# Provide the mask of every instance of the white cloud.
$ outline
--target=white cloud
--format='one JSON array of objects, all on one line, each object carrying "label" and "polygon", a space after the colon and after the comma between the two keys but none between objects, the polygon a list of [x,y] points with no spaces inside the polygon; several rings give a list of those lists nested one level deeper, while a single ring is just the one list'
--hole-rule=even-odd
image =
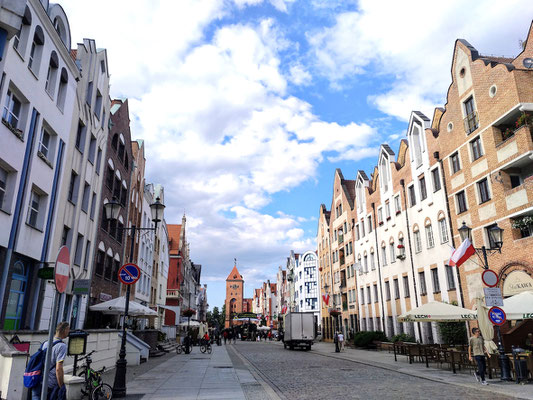
[{"label": "white cloud", "polygon": [[311,83],[312,77],[310,73],[306,70],[304,68],[301,64],[297,64],[290,67],[290,74],[289,78],[292,83],[296,85],[301,86],[299,85],[306,86]]},{"label": "white cloud", "polygon": [[464,0],[455,0],[439,3],[437,10],[434,2],[422,0],[411,1],[407,8],[404,2],[390,1],[360,0],[356,11],[339,13],[333,26],[317,30],[307,35],[316,64],[316,71],[328,77],[335,88],[341,88],[346,78],[350,79],[358,75],[392,79],[392,88],[369,97],[370,102],[383,112],[403,120],[407,120],[413,108],[432,115],[432,108],[443,103],[450,80],[450,70],[452,53],[455,39],[464,37],[481,52],[512,55],[518,54],[517,40],[526,34],[531,20],[531,15],[523,10],[531,10],[530,0],[516,0],[512,4],[491,0],[472,2]]}]

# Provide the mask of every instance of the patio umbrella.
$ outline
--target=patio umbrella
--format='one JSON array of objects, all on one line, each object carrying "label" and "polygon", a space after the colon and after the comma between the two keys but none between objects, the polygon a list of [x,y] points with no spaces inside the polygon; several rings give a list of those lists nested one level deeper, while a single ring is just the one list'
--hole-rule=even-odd
[{"label": "patio umbrella", "polygon": [[[141,317],[156,316],[158,315],[157,312],[148,307],[142,305],[138,303],[134,303],[139,306],[137,307],[136,305],[136,308],[133,312],[129,311],[129,315],[137,317]],[[130,302],[130,308],[131,306],[131,300]]]},{"label": "patio umbrella", "polygon": [[182,322],[178,325],[181,327],[188,327],[188,326],[192,327],[196,327],[200,326],[200,323],[197,321],[191,320],[189,324],[189,322]]},{"label": "patio umbrella", "polygon": [[489,319],[488,314],[489,309],[486,307],[482,298],[476,298],[477,312],[478,325],[482,335],[484,339],[485,346],[488,352],[492,354],[496,352],[497,348],[496,344],[492,340],[494,336],[494,327],[492,323]]},{"label": "patio umbrella", "polygon": [[504,304],[503,309],[506,314],[506,319],[511,320],[533,319],[533,291],[525,291],[510,297],[504,299]]},{"label": "patio umbrella", "polygon": [[270,330],[271,328],[267,326],[261,326],[257,328],[257,330],[266,331]]},{"label": "patio umbrella", "polygon": [[445,303],[433,301],[411,310],[398,317],[399,322],[455,322],[471,320],[476,320],[476,312],[471,310]]},{"label": "patio umbrella", "polygon": [[[105,314],[120,315],[125,313],[125,296],[115,298],[105,302],[94,305],[89,307],[91,311],[99,311]],[[134,316],[138,313],[142,313],[146,311],[142,307],[147,308],[136,302],[129,300],[129,309],[128,313],[130,316]]]}]

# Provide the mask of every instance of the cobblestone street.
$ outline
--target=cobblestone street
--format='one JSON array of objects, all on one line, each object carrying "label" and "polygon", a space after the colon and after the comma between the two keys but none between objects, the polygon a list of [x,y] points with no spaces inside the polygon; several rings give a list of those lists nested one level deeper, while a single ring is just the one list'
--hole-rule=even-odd
[{"label": "cobblestone street", "polygon": [[436,382],[350,361],[336,359],[311,352],[286,350],[277,343],[259,342],[238,342],[233,348],[260,372],[261,377],[277,391],[280,396],[289,399],[431,399],[477,399],[481,398],[506,399],[511,398],[497,393],[489,394],[472,389]]}]

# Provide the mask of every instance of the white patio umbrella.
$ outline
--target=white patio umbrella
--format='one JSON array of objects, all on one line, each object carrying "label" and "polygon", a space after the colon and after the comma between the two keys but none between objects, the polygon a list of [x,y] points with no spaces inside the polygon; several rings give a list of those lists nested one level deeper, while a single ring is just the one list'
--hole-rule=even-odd
[{"label": "white patio umbrella", "polygon": [[190,323],[186,321],[187,322],[182,322],[178,325],[181,327],[188,327],[188,326],[192,327],[196,327],[200,326],[200,323],[197,321],[191,320]]},{"label": "white patio umbrella", "polygon": [[503,309],[506,314],[506,319],[511,320],[533,319],[533,291],[525,291],[510,297],[504,299],[504,304]]},{"label": "white patio umbrella", "polygon": [[411,310],[398,317],[398,322],[441,322],[445,321],[449,322],[458,321],[476,320],[476,312],[474,311],[457,306],[441,302],[433,301]]},{"label": "white patio umbrella", "polygon": [[[91,311],[99,311],[105,314],[120,315],[125,313],[125,296],[115,298],[105,302],[94,305],[89,307]],[[129,300],[129,310],[128,314],[131,316],[136,316],[136,313],[142,313],[147,311],[142,308],[147,308],[136,302]]]},{"label": "white patio umbrella", "polygon": [[[129,315],[139,317],[143,316],[144,317],[153,316],[157,316],[158,314],[157,312],[148,307],[142,305],[138,303],[136,303],[138,306],[135,311],[131,312],[129,312]],[[131,306],[131,300],[130,302],[130,308]]]},{"label": "white patio umbrella", "polygon": [[489,309],[485,306],[484,301],[480,298],[476,298],[477,312],[478,325],[482,335],[484,339],[484,343],[487,350],[491,354],[497,352],[497,346],[492,339],[493,339],[494,335],[494,326],[488,317],[488,313]]},{"label": "white patio umbrella", "polygon": [[270,330],[271,328],[267,326],[259,326],[257,329],[257,330],[266,331]]}]

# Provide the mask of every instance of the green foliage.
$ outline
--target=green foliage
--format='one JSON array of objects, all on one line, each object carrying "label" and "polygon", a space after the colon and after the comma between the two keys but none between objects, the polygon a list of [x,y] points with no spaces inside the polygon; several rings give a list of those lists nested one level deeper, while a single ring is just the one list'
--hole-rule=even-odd
[{"label": "green foliage", "polygon": [[223,329],[225,325],[226,307],[225,303],[222,307],[222,310],[220,314],[219,315],[219,320],[218,318],[220,328]]},{"label": "green foliage", "polygon": [[467,343],[467,335],[466,324],[463,322],[439,322],[438,325],[441,337],[444,343],[450,345],[458,345]]},{"label": "green foliage", "polygon": [[416,338],[410,335],[405,333],[401,333],[401,334],[396,335],[391,338],[391,341],[395,343],[398,342],[416,342]]},{"label": "green foliage", "polygon": [[359,331],[354,336],[354,345],[358,347],[363,347],[365,348],[371,345],[373,341],[388,341],[388,339],[384,332],[380,331]]}]

